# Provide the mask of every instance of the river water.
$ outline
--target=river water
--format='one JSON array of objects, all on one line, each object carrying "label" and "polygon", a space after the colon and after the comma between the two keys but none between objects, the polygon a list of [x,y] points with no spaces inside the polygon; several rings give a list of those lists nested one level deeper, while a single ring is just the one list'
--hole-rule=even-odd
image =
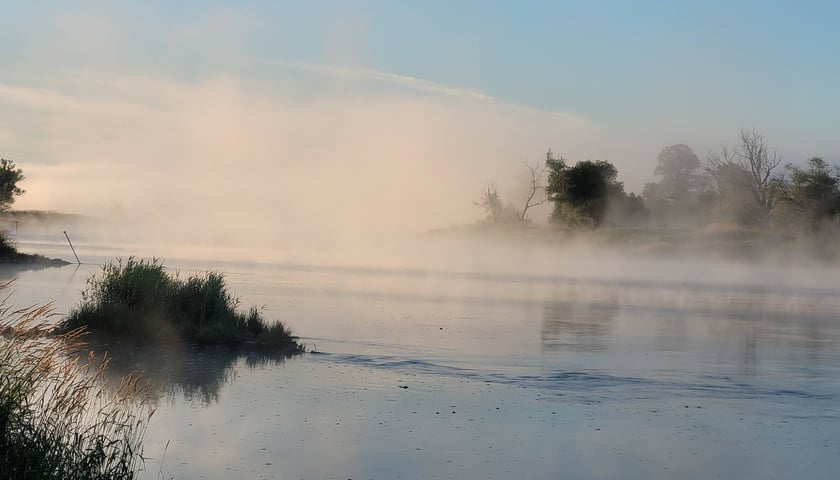
[{"label": "river water", "polygon": [[[589,273],[583,260],[571,272],[559,267],[537,269],[376,267],[312,261],[263,263],[175,258],[166,258],[167,266],[184,274],[210,269],[222,271],[244,306],[263,305],[267,317],[283,320],[308,345],[310,353],[285,360],[238,355],[221,350],[122,349],[111,352],[115,374],[138,368],[160,386],[156,410],[145,436],[146,469],[140,478],[416,479],[695,478],[836,478],[840,463],[840,275],[829,269],[766,268],[660,262],[655,269],[624,266],[621,275]],[[10,303],[21,306],[52,300],[59,314],[77,304],[86,279],[98,265],[3,273],[4,278],[17,277]],[[115,256],[114,251],[83,245],[81,255],[94,265]],[[23,243],[24,250],[61,251],[60,243]]]}]

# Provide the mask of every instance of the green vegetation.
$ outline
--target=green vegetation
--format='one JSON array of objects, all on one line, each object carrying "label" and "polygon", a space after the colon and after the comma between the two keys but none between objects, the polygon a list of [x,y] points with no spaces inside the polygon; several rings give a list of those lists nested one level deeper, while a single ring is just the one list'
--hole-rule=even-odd
[{"label": "green vegetation", "polygon": [[[548,150],[543,168],[529,167],[531,174],[523,209],[503,201],[493,184],[476,204],[486,210],[482,225],[514,226],[527,223],[522,212],[547,200],[554,205],[548,221],[555,225],[550,231],[586,231],[611,230],[603,235],[575,235],[581,240],[599,243],[606,237],[610,245],[636,247],[643,243],[652,251],[667,251],[675,253],[723,253],[728,256],[761,258],[769,255],[781,259],[793,249],[800,258],[810,257],[821,260],[840,259],[840,168],[818,157],[809,158],[803,167],[790,164],[781,170],[782,159],[760,132],[741,130],[734,148],[724,147],[703,161],[685,144],[668,145],[658,155],[653,172],[658,181],[646,183],[642,196],[625,192],[616,165],[604,160],[585,160],[572,164]],[[674,231],[686,231],[676,237],[667,232]]]},{"label": "green vegetation", "polygon": [[20,254],[15,247],[9,239],[6,234],[0,234],[0,258],[12,258]]},{"label": "green vegetation", "polygon": [[60,259],[53,259],[42,256],[44,255],[20,253],[5,233],[0,232],[0,264],[11,264],[49,267],[50,266],[61,266],[69,264],[65,261]]},{"label": "green vegetation", "polygon": [[608,221],[621,224],[636,223],[647,218],[648,213],[641,198],[633,193],[628,195],[625,191],[623,183],[618,180],[618,169],[608,161],[581,161],[571,167],[567,166],[565,159],[553,157],[550,152],[545,159],[548,172],[548,182],[545,188],[548,197],[555,205],[550,219],[551,223],[560,223],[575,227],[598,228]]},{"label": "green vegetation", "polygon": [[0,210],[7,210],[14,201],[16,196],[22,195],[25,191],[18,187],[17,183],[25,179],[21,169],[17,168],[13,161],[5,159],[0,159]]},{"label": "green vegetation", "polygon": [[228,291],[222,273],[211,272],[183,279],[167,274],[163,264],[157,259],[146,261],[131,257],[124,261],[120,259],[104,266],[100,272],[90,277],[80,305],[72,310],[59,327],[59,331],[68,331],[80,327],[86,327],[92,332],[145,341],[168,342],[191,342],[202,344],[261,347],[297,353],[302,350],[286,327],[280,322],[268,323],[254,306],[246,313],[238,311],[238,299]]},{"label": "green vegetation", "polygon": [[126,377],[116,390],[109,390],[103,380],[107,362],[95,362],[91,353],[87,362],[78,361],[77,350],[81,347],[78,330],[56,336],[50,334],[50,325],[43,320],[50,315],[48,306],[11,312],[5,305],[0,305],[0,477],[7,479],[59,480],[74,479],[133,479],[142,463],[141,440],[152,411],[142,400],[146,390],[135,377]]}]

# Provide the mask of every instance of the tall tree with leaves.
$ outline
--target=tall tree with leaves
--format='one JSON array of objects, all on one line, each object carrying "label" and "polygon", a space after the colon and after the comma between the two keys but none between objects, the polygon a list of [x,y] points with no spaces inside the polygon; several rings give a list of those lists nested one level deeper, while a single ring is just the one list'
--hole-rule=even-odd
[{"label": "tall tree with leaves", "polygon": [[704,216],[704,210],[708,210],[708,206],[704,202],[705,198],[704,193],[705,187],[701,170],[701,161],[690,147],[684,144],[676,144],[665,147],[657,157],[657,165],[655,169],[655,176],[660,177],[659,181],[645,184],[643,194],[644,202],[651,210],[656,221],[668,224],[677,224],[694,223]]},{"label": "tall tree with leaves", "polygon": [[5,159],[0,159],[0,210],[8,210],[14,201],[16,197],[22,195],[26,191],[18,187],[18,183],[25,179],[21,169],[16,167],[13,161]]},{"label": "tall tree with leaves", "polygon": [[550,150],[546,156],[546,164],[549,172],[546,193],[555,206],[551,218],[552,222],[562,222],[572,226],[588,226],[596,229],[602,225],[606,217],[610,200],[626,196],[622,183],[617,180],[618,172],[615,166],[606,161],[580,161],[572,167],[567,167],[564,158],[556,158]]},{"label": "tall tree with leaves", "polygon": [[701,166],[700,160],[690,147],[684,144],[676,144],[664,148],[657,157],[658,163],[654,174],[661,177],[660,184],[663,193],[666,199],[675,203],[686,200],[689,193],[697,189],[700,183],[699,170]]}]

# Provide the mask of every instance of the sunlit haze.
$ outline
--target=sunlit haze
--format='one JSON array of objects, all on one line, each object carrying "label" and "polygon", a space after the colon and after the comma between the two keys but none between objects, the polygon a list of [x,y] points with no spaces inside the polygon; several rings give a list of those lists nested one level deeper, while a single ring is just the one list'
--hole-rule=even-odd
[{"label": "sunlit haze", "polygon": [[[0,48],[0,150],[24,169],[26,194],[15,203],[17,209],[55,210],[123,220],[138,228],[137,238],[174,240],[195,245],[257,245],[263,248],[329,247],[362,244],[473,222],[482,214],[474,204],[487,184],[495,181],[504,193],[515,191],[523,161],[539,162],[548,148],[571,160],[602,159],[615,163],[628,191],[639,191],[653,176],[657,153],[666,145],[686,142],[701,156],[736,138],[738,128],[760,128],[786,160],[795,163],[817,154],[831,161],[840,160],[840,139],[834,131],[840,106],[834,87],[840,80],[840,64],[831,60],[840,39],[831,21],[840,13],[832,2],[802,4],[651,2],[535,2],[525,5],[497,2],[424,2],[420,4],[379,2],[86,2],[9,2],[0,20],[4,38]],[[543,223],[548,214],[541,210],[533,219]]]}]

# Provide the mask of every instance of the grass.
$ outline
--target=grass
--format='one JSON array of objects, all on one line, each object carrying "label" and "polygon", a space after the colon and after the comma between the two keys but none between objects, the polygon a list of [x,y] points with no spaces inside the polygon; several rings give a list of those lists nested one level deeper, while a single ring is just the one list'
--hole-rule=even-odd
[{"label": "grass", "polygon": [[142,465],[141,439],[153,411],[144,403],[138,401],[146,390],[136,377],[126,377],[115,390],[107,388],[104,378],[107,361],[95,361],[92,352],[84,362],[78,356],[81,331],[77,330],[58,335],[51,335],[52,322],[45,322],[50,313],[48,306],[12,311],[2,303],[0,307],[0,476],[4,479],[133,479]]},{"label": "grass", "polygon": [[182,279],[169,274],[159,259],[145,260],[130,257],[126,260],[119,259],[104,266],[101,271],[89,278],[80,305],[73,309],[57,329],[66,332],[83,326],[92,332],[144,341],[163,342],[187,342],[205,345],[248,346],[295,352],[303,351],[291,333],[281,322],[270,323],[264,319],[259,309],[253,307],[247,312],[239,311],[239,300],[229,292],[222,273],[211,272]]},{"label": "grass", "polygon": [[5,232],[0,232],[0,264],[11,264],[36,266],[61,266],[69,264],[65,261],[60,259],[54,259],[48,258],[42,255],[34,254],[28,254],[19,252],[12,241]]}]

